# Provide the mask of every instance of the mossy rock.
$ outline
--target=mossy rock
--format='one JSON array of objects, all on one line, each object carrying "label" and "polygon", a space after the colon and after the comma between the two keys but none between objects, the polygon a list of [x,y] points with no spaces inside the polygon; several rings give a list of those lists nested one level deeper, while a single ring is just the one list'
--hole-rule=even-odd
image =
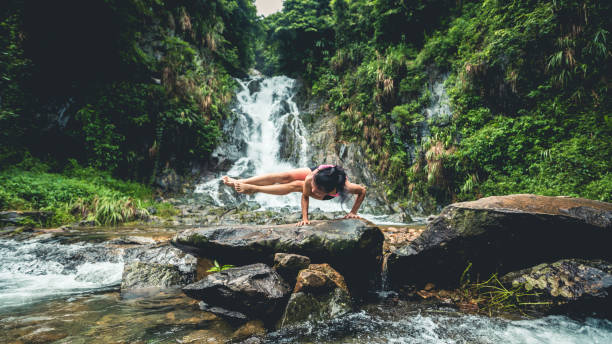
[{"label": "mossy rock", "polygon": [[584,199],[564,197],[550,197],[524,194],[483,198],[477,201],[451,204],[444,209],[440,215],[431,222],[421,236],[408,245],[399,249],[388,257],[389,275],[394,286],[410,285],[421,287],[430,281],[443,288],[456,287],[465,268],[472,262],[470,275],[489,276],[493,273],[503,274],[546,262],[572,257],[579,258],[612,260],[612,252],[608,247],[612,239],[612,204]]}]

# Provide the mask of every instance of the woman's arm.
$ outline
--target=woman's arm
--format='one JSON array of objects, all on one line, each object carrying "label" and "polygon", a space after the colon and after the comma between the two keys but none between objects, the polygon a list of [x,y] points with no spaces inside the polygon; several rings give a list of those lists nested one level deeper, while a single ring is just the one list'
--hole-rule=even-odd
[{"label": "woman's arm", "polygon": [[307,177],[304,182],[304,186],[303,187],[301,200],[302,216],[302,221],[298,222],[295,226],[301,226],[306,225],[311,223],[308,219],[309,198],[311,193],[311,184],[309,180],[312,177]]},{"label": "woman's arm", "polygon": [[345,190],[349,193],[358,195],[351,210],[344,218],[358,218],[357,213],[365,197],[366,193],[366,188],[362,185],[351,183],[347,179],[345,186]]}]

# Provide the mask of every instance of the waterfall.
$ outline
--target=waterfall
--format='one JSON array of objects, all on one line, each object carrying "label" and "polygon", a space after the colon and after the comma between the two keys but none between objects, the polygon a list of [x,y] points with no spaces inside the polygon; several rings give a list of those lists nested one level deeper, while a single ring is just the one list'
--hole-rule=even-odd
[{"label": "waterfall", "polygon": [[421,128],[420,134],[422,139],[430,137],[430,126],[444,126],[449,124],[452,114],[450,107],[450,101],[445,89],[444,84],[448,77],[448,75],[446,75],[431,85],[428,90],[431,96],[431,103],[423,112],[425,119]]},{"label": "waterfall", "polygon": [[[234,178],[246,178],[257,175],[285,171],[309,166],[309,148],[307,142],[308,134],[305,126],[301,119],[297,105],[294,100],[296,92],[296,80],[283,76],[276,76],[271,78],[252,77],[247,80],[237,80],[240,88],[236,95],[236,104],[232,110],[233,116],[227,121],[223,129],[228,139],[213,152],[213,158],[232,163],[227,172],[219,173],[197,185],[194,192],[204,195],[210,203],[219,206],[233,205],[245,200],[257,202],[264,209],[272,209],[285,207],[300,208],[300,193],[295,193],[283,196],[270,195],[259,193],[247,196],[237,194],[233,189],[222,184],[221,177],[226,174]],[[342,210],[341,205],[336,202],[311,200],[311,208],[319,208],[331,211]],[[316,162],[321,164],[326,162]]]}]

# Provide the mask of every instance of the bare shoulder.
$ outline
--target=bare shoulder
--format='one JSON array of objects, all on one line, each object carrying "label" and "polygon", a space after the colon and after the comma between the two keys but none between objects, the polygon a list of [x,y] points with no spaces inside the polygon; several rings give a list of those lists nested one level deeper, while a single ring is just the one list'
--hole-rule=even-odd
[{"label": "bare shoulder", "polygon": [[305,177],[304,182],[303,192],[305,192],[309,195],[312,189],[312,182],[313,178],[312,174],[310,174]]},{"label": "bare shoulder", "polygon": [[348,193],[359,194],[366,191],[366,187],[362,185],[358,184],[352,183],[347,180],[345,184],[345,189]]}]

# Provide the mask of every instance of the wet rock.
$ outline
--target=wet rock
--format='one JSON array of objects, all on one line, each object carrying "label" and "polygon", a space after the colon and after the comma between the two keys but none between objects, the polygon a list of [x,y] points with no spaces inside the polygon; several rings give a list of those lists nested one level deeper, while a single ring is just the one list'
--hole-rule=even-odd
[{"label": "wet rock", "polygon": [[301,270],[298,275],[296,284],[294,289],[294,293],[302,291],[312,293],[322,293],[338,288],[348,291],[348,288],[344,280],[343,276],[333,269],[330,265],[325,263],[325,264],[310,264],[307,269]]},{"label": "wet rock", "polygon": [[153,246],[155,245],[137,246],[139,247],[128,248],[124,250],[123,258],[125,262],[122,278],[121,289],[122,292],[132,291],[143,288],[161,288],[180,287],[191,283],[195,280],[197,268],[197,260],[195,257],[169,245]]},{"label": "wet rock", "polygon": [[263,78],[256,78],[250,81],[249,80],[248,86],[247,86],[251,95],[260,91],[261,89],[261,84],[263,80]]},{"label": "wet rock", "polygon": [[183,287],[183,292],[190,297],[204,302],[214,307],[218,307],[235,312],[239,312],[253,319],[275,319],[280,307],[287,299],[290,289],[284,280],[270,267],[262,263],[258,263],[225,270],[209,275],[199,281]]},{"label": "wet rock", "polygon": [[297,275],[300,270],[305,269],[309,266],[311,262],[309,257],[304,256],[295,254],[279,253],[274,254],[274,269],[291,285],[295,284]]},{"label": "wet rock", "polygon": [[280,161],[285,161],[297,165],[299,164],[301,160],[302,146],[306,144],[305,139],[306,130],[301,123],[297,115],[289,115],[284,118],[279,135],[279,141],[280,145],[278,153],[278,157]]},{"label": "wet rock", "polygon": [[437,218],[430,223],[421,235],[408,245],[393,252],[388,258],[388,272],[394,286],[415,285],[419,287],[430,281],[441,287],[455,287],[469,262],[473,264],[470,271],[472,275],[488,276],[495,272],[502,274],[547,262],[569,257],[576,257],[588,259],[612,259],[612,250],[608,247],[612,239],[612,204],[579,198],[551,197],[523,194],[490,197],[471,202],[456,203],[447,206]]},{"label": "wet rock", "polygon": [[107,243],[119,245],[150,245],[155,244],[158,242],[157,241],[150,237],[132,236],[123,236],[123,237],[112,239],[107,242]]},{"label": "wet rock", "polygon": [[52,215],[52,212],[40,211],[2,211],[0,214],[0,227],[9,226],[29,226],[40,225],[45,223],[49,220]]},{"label": "wet rock", "polygon": [[155,181],[155,185],[160,188],[164,192],[169,192],[176,193],[181,191],[183,184],[183,179],[177,174],[175,170],[171,169],[164,169],[160,174]]},{"label": "wet rock", "polygon": [[335,270],[327,264],[311,264],[307,269],[301,270],[298,276],[296,285],[287,305],[284,313],[279,325],[281,328],[293,324],[306,321],[326,321],[345,314],[353,310],[353,304],[349,292],[343,277]]},{"label": "wet rock", "polygon": [[531,296],[530,300],[534,307],[539,307],[545,310],[550,308],[540,303],[550,302],[553,310],[590,315],[594,312],[608,318],[612,318],[612,263],[600,260],[563,259],[553,263],[546,263],[518,271],[509,273],[501,278],[501,282],[512,288],[523,286],[527,292],[540,294],[536,296]]},{"label": "wet rock", "polygon": [[173,240],[176,246],[189,250],[202,257],[224,257],[227,264],[239,265],[254,262],[272,263],[275,253],[292,253],[308,256],[314,264],[326,262],[335,267],[346,279],[353,295],[364,295],[368,289],[374,289],[377,280],[380,276],[383,235],[378,227],[364,220],[346,219],[314,223],[308,226],[296,227],[295,225],[257,226],[239,225],[188,229],[177,235]]},{"label": "wet rock", "polygon": [[144,288],[148,288],[152,287],[159,288],[164,288],[179,287],[187,284],[193,281],[192,277],[181,273],[177,266],[150,263],[136,262],[124,265],[121,287],[122,291]]},{"label": "wet rock", "polygon": [[203,300],[198,303],[199,308],[203,311],[211,313],[229,320],[241,322],[245,321],[248,319],[246,315],[242,313],[234,311],[229,310],[221,307],[217,307],[211,306],[204,302]]},{"label": "wet rock", "polygon": [[232,334],[231,339],[237,341],[244,340],[251,337],[260,337],[265,335],[266,333],[265,327],[263,322],[259,320],[253,320],[246,323],[239,328]]}]

